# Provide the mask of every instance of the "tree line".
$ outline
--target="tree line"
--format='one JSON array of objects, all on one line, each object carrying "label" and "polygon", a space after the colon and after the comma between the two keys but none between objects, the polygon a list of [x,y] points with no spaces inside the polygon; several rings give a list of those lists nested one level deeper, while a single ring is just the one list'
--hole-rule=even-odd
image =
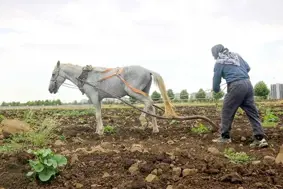
[{"label": "tree line", "polygon": [[[224,97],[225,94],[222,90],[218,93],[212,92],[212,96],[211,97],[207,97],[207,95],[205,91],[201,88],[195,95],[190,97],[188,91],[185,89],[180,91],[179,98],[176,98],[176,95],[172,89],[167,89],[167,94],[172,101],[174,102],[178,102],[199,101],[209,101],[213,100],[217,101]],[[63,104],[60,99],[56,99],[58,100],[43,100],[29,101],[24,103],[18,102],[2,102],[1,106],[48,106],[61,105]],[[259,81],[254,87],[254,92],[255,96],[260,98],[263,99],[267,99],[268,95],[269,95],[270,91],[267,86],[263,81]],[[154,91],[151,95],[152,100],[156,102],[161,102],[162,98],[160,93],[156,91]],[[84,102],[79,102],[75,101],[67,103],[63,103],[66,104],[70,104],[74,105],[81,104],[90,104],[90,100],[88,100]],[[129,101],[134,104],[137,100],[130,96]],[[105,102],[105,104],[110,103],[112,102]]]},{"label": "tree line", "polygon": [[60,99],[56,99],[58,100],[44,100],[28,101],[23,103],[19,102],[14,102],[16,101],[10,102],[2,102],[1,106],[45,106],[58,105],[62,105],[62,103]]}]

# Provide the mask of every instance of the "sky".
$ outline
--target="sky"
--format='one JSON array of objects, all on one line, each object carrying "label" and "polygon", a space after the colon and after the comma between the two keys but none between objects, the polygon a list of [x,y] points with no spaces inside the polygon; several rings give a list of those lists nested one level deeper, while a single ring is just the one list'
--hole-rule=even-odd
[{"label": "sky", "polygon": [[[211,46],[221,43],[231,51],[239,53],[251,66],[250,76],[253,84],[263,80],[269,86],[273,83],[283,83],[283,19],[283,0],[166,0],[27,0],[0,0],[0,78],[1,84],[0,101],[19,101],[23,102],[31,100],[60,99],[65,102],[76,100],[87,99],[77,90],[61,87],[57,94],[49,94],[48,87],[52,72],[58,60],[62,63],[71,63],[83,66],[90,64],[94,66],[105,67],[118,67],[132,65],[140,65],[161,74],[165,82],[167,89],[172,89],[176,93],[186,88],[189,93],[195,92],[202,88],[206,90],[211,89],[214,63],[211,53]],[[158,90],[157,86],[152,86],[151,92]]]}]

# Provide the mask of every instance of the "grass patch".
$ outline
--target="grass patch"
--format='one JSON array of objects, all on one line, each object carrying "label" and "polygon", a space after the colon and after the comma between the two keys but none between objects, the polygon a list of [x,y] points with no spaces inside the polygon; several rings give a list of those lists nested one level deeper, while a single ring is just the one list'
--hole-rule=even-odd
[{"label": "grass patch", "polygon": [[108,125],[104,127],[104,132],[108,134],[112,134],[116,132],[115,128],[112,126]]},{"label": "grass patch", "polygon": [[193,133],[202,134],[210,132],[210,129],[206,126],[203,124],[199,123],[198,126],[193,127],[191,130]]},{"label": "grass patch", "polygon": [[17,134],[8,139],[4,139],[4,143],[0,148],[0,153],[11,153],[24,150],[24,149],[32,146],[33,147],[41,147],[45,146],[50,143],[51,139],[55,137],[54,132],[54,131],[57,126],[55,120],[54,120],[50,118],[46,118],[38,128],[34,130],[25,133]]},{"label": "grass patch", "polygon": [[224,156],[229,159],[232,163],[239,164],[244,164],[249,162],[253,160],[254,159],[249,156],[244,152],[236,152],[233,148],[229,148],[224,150]]}]

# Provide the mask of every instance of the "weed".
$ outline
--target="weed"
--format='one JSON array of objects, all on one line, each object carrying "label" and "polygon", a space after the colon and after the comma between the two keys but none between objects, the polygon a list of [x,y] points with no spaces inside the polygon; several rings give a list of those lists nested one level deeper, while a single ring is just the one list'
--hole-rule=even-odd
[{"label": "weed", "polygon": [[115,132],[115,128],[112,126],[108,125],[104,127],[104,132],[110,134],[116,133]]},{"label": "weed", "polygon": [[12,141],[8,143],[4,143],[4,144],[0,146],[0,153],[5,153],[3,154],[7,153],[10,153],[15,152],[23,148],[23,145],[15,142],[13,141]]},{"label": "weed", "polygon": [[67,158],[63,156],[58,154],[54,154],[50,149],[40,149],[36,151],[28,150],[28,153],[32,153],[36,156],[36,160],[29,160],[29,165],[31,166],[32,170],[25,175],[29,177],[38,175],[38,178],[43,182],[50,180],[52,176],[54,176],[59,172],[58,167],[61,167],[67,164]]},{"label": "weed", "polygon": [[279,120],[279,118],[269,109],[267,109],[265,113],[265,115],[263,119],[263,124],[262,122],[263,127],[267,127],[265,128],[272,127],[276,127]]},{"label": "weed", "polygon": [[4,143],[5,144],[0,147],[0,153],[10,153],[18,151],[28,147],[29,146],[33,146],[42,147],[48,144],[53,137],[53,132],[56,127],[55,121],[53,119],[47,118],[42,122],[42,123],[37,130],[33,130],[26,133],[23,133],[17,134],[8,139],[4,139]]},{"label": "weed", "polygon": [[190,130],[194,133],[201,134],[210,132],[210,129],[204,125],[200,123],[199,124],[199,125],[195,127],[194,127]]},{"label": "weed", "polygon": [[66,141],[66,137],[64,135],[60,135],[59,138],[61,141]]},{"label": "weed", "polygon": [[225,149],[224,152],[225,157],[227,157],[232,163],[239,164],[247,163],[253,160],[254,159],[250,157],[244,152],[237,152],[232,148],[227,148],[229,149]]},{"label": "weed", "polygon": [[0,123],[5,119],[7,119],[2,115],[0,113]]},{"label": "weed", "polygon": [[29,124],[34,125],[37,123],[37,119],[35,118],[34,111],[30,110],[26,111],[25,110],[24,117],[24,121]]}]

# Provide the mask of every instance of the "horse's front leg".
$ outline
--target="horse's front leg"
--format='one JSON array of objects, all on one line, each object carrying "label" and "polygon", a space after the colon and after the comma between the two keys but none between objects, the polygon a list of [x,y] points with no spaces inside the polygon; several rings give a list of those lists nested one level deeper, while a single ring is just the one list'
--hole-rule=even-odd
[{"label": "horse's front leg", "polygon": [[97,124],[96,129],[96,133],[99,135],[103,135],[104,133],[104,129],[102,120],[101,111],[101,103],[99,100],[99,102],[95,104],[96,114],[96,120]]},{"label": "horse's front leg", "polygon": [[89,96],[89,97],[95,108],[96,122],[96,132],[94,132],[100,135],[103,135],[104,131],[102,119],[101,112],[101,99],[100,101],[97,94],[93,94]]}]

